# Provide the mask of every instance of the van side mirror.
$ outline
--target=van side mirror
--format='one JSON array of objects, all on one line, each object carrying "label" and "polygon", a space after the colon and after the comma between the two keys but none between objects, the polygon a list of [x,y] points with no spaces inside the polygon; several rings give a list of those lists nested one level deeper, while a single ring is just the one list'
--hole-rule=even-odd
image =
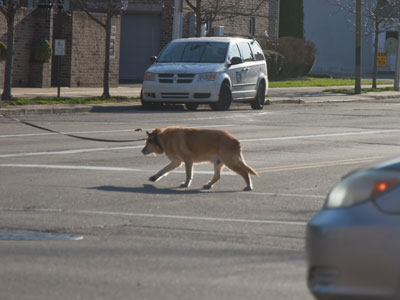
[{"label": "van side mirror", "polygon": [[156,61],[158,57],[156,56],[152,56],[151,58],[150,56],[150,61],[152,64]]},{"label": "van side mirror", "polygon": [[235,65],[243,63],[243,59],[240,57],[233,57],[230,61],[230,65]]}]

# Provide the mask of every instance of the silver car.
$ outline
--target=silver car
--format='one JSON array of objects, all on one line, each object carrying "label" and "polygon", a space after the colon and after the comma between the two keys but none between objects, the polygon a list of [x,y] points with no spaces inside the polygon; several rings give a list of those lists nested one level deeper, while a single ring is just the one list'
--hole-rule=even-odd
[{"label": "silver car", "polygon": [[265,96],[268,90],[268,82],[266,62],[262,49],[256,40],[237,38],[221,37],[219,38],[190,38],[171,41],[161,52],[158,58],[154,57],[154,64],[149,67],[144,76],[141,98],[142,105],[146,107],[152,107],[165,103],[184,103],[187,108],[192,110],[197,108],[199,104],[209,104],[213,110],[228,110],[233,100],[248,100],[253,109],[262,109],[265,102]]},{"label": "silver car", "polygon": [[398,261],[400,250],[400,157],[386,162],[376,164],[367,168],[355,171],[346,176],[332,188],[328,195],[324,206],[307,225],[306,244],[308,271],[308,286],[314,296],[319,299],[400,299],[400,262]]}]

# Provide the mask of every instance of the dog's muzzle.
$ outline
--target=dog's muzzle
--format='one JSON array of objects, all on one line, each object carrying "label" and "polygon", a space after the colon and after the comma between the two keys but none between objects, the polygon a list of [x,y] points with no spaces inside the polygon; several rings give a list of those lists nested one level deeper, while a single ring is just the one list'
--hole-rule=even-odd
[{"label": "dog's muzzle", "polygon": [[141,151],[143,155],[147,155],[153,152],[149,149],[148,148],[146,145],[142,150],[143,151]]}]

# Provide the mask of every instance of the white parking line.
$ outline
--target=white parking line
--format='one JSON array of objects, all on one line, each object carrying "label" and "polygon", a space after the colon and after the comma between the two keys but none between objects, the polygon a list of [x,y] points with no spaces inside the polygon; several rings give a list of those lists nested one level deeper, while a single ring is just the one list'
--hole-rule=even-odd
[{"label": "white parking line", "polygon": [[257,172],[260,174],[265,173],[278,172],[296,170],[304,169],[317,168],[335,166],[339,166],[357,164],[362,164],[378,160],[384,158],[384,156],[373,156],[375,157],[370,157],[358,158],[342,160],[330,161],[326,161],[310,163],[292,165],[282,166],[269,167],[257,169]]},{"label": "white parking line", "polygon": [[[134,133],[135,129],[121,129],[119,130],[113,130],[91,131],[81,131],[63,132],[60,133],[64,134],[72,134],[76,135],[87,134],[94,134],[109,133],[130,132]],[[44,132],[42,133],[28,133],[14,134],[0,135],[0,138],[23,137],[46,136],[57,135],[59,135],[59,133]],[[214,128],[229,127],[233,127],[237,125],[232,125],[226,124],[228,125],[212,125],[196,126],[196,128]],[[152,128],[147,128],[149,129],[144,128],[143,131],[150,130],[154,129]],[[189,119],[192,120],[203,120],[201,119]],[[145,133],[143,133],[143,136],[145,136]]]},{"label": "white parking line", "polygon": [[324,199],[327,197],[323,195],[319,195],[301,194],[295,194],[279,193],[275,193],[259,192],[255,192],[253,191],[248,194],[250,195],[261,195],[270,196],[281,197],[285,197],[304,198],[309,198]]},{"label": "white parking line", "polygon": [[303,221],[276,220],[245,219],[225,218],[210,217],[190,216],[159,214],[135,213],[115,212],[97,211],[81,210],[74,212],[80,214],[103,215],[117,216],[140,217],[148,218],[171,219],[183,220],[198,221],[210,221],[214,222],[237,223],[259,224],[280,225],[288,225],[305,226],[307,223]]},{"label": "white parking line", "polygon": [[[243,139],[239,141],[243,143],[246,142],[257,142],[279,140],[284,140],[307,139],[322,138],[337,137],[346,136],[365,135],[369,135],[391,133],[395,133],[400,132],[400,129],[394,129],[392,130],[379,130],[359,132],[332,133],[327,134],[305,135],[296,136],[278,137],[261,138],[251,139]],[[27,156],[53,155],[75,154],[80,153],[99,151],[126,150],[124,149],[136,149],[144,146],[122,146],[120,147],[111,147],[93,148],[87,149],[65,150],[58,151],[40,152],[16,153],[4,154],[0,154],[0,158],[20,157]]]},{"label": "white parking line", "polygon": [[[78,210],[72,211],[56,209],[32,209],[25,212],[50,213],[75,214],[95,215],[100,216],[112,216],[145,218],[160,219],[170,219],[190,221],[218,222],[229,223],[244,223],[248,224],[269,225],[285,225],[304,226],[308,223],[304,221],[278,220],[258,219],[229,218],[208,217],[204,216],[190,216],[180,215],[158,214],[140,213],[118,212],[103,211],[87,210]],[[17,211],[17,210],[6,208],[0,208],[0,211],[8,212]]]},{"label": "white parking line", "polygon": [[[17,168],[28,168],[49,169],[53,169],[76,170],[80,170],[103,171],[107,171],[128,172],[152,173],[159,171],[157,170],[143,169],[131,168],[117,167],[95,166],[89,166],[67,165],[61,165],[39,164],[0,164],[0,168],[2,167]],[[213,175],[215,171],[204,171],[198,170],[194,173],[198,174],[209,175]],[[223,175],[228,175],[235,176],[237,175],[228,169],[222,172]],[[186,174],[186,170],[174,170],[169,173],[177,173]]]},{"label": "white parking line", "polygon": [[242,142],[255,142],[264,141],[283,140],[304,139],[308,139],[334,137],[350,136],[361,135],[371,135],[378,134],[391,133],[395,133],[400,132],[400,129],[394,129],[390,130],[376,130],[370,131],[352,132],[330,133],[326,134],[304,135],[297,136],[277,137],[262,138],[250,139],[243,139],[239,141]]},{"label": "white parking line", "polygon": [[59,165],[39,164],[0,164],[0,167],[21,168],[28,168],[55,169],[76,170],[82,170],[103,171],[109,171],[130,172],[145,172],[145,170],[141,169],[130,168],[114,167],[89,166],[66,165]]},{"label": "white parking line", "polygon": [[[66,132],[61,132],[64,134],[89,134],[108,133],[128,132],[132,132],[135,130],[131,129],[126,129],[124,130],[114,130],[94,131],[86,131]],[[46,133],[34,133],[20,134],[16,134],[0,135],[0,138],[20,137],[40,136],[58,135],[58,133],[44,132]]]},{"label": "white parking line", "polygon": [[40,152],[15,153],[7,154],[0,154],[0,158],[25,157],[23,156],[34,156],[59,155],[74,154],[90,152],[103,151],[124,150],[130,149],[134,149],[143,148],[143,144],[139,146],[128,146],[112,147],[92,148],[82,149],[68,150]]}]

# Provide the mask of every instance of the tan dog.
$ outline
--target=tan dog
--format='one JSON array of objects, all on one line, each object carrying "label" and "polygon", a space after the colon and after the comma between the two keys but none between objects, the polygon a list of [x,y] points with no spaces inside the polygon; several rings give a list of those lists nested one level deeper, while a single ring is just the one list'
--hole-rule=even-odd
[{"label": "tan dog", "polygon": [[161,154],[165,153],[171,162],[157,173],[149,178],[149,180],[155,182],[172,170],[185,163],[186,173],[186,181],[179,187],[189,187],[192,181],[193,163],[209,161],[214,164],[214,177],[202,188],[209,189],[220,179],[221,171],[224,165],[243,177],[246,183],[244,190],[252,190],[252,183],[249,174],[258,175],[256,171],[245,164],[241,151],[241,146],[239,141],[226,131],[222,130],[200,129],[181,127],[169,127],[164,130],[159,128],[154,129],[151,133],[147,132],[148,137],[145,146],[142,150],[143,155],[147,155],[152,153]]}]

